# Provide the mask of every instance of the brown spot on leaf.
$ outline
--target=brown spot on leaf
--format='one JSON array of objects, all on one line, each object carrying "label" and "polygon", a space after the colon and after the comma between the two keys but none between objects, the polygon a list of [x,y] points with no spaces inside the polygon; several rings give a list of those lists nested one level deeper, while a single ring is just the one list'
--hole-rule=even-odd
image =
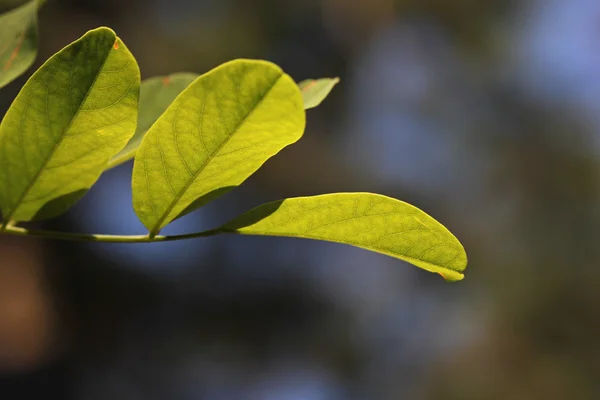
[{"label": "brown spot on leaf", "polygon": [[304,91],[308,91],[309,89],[317,84],[317,82],[313,80],[314,81],[309,82],[302,90]]},{"label": "brown spot on leaf", "polygon": [[25,32],[23,32],[19,37],[17,45],[16,45],[8,59],[3,68],[3,72],[9,70],[12,64],[17,57],[20,51],[25,36]]}]

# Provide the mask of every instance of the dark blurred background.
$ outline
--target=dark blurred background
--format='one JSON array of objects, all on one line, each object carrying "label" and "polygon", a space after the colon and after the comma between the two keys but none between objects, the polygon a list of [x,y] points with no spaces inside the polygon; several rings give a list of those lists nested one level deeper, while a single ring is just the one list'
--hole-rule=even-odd
[{"label": "dark blurred background", "polygon": [[[294,239],[227,236],[172,243],[129,245],[77,244],[21,238],[0,237],[0,399],[363,400],[600,399],[600,295],[600,235],[600,1],[589,0],[49,0],[40,13],[40,52],[35,66],[90,29],[104,24],[115,29],[137,58],[144,78],[181,71],[202,73],[232,58],[257,58],[275,61],[297,80],[338,75],[342,81],[320,108],[310,111],[304,139],[271,160],[241,188],[166,228],[165,233],[190,232],[213,227],[266,200],[338,191],[373,191],[403,199],[427,211],[454,232],[466,247],[470,261],[465,280],[455,284],[391,258],[347,246]],[[131,163],[107,172],[79,204],[63,217],[44,223],[43,228],[71,231],[130,234],[145,233],[131,208]],[[1,90],[0,115],[4,113],[27,76]],[[0,0],[5,9],[19,0]]]}]

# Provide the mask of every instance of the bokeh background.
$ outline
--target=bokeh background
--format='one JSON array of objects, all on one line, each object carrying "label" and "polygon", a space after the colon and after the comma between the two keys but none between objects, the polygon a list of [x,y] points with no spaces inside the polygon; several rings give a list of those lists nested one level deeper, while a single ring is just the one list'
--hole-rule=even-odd
[{"label": "bokeh background", "polygon": [[[272,159],[243,186],[167,228],[166,233],[190,232],[212,227],[260,203],[285,197],[342,191],[374,191],[402,199],[420,207],[449,227],[465,245],[470,261],[465,280],[455,284],[391,258],[347,246],[295,239],[228,236],[172,243],[132,245],[75,244],[24,238],[0,237],[0,399],[11,399],[393,400],[600,399],[600,267],[600,1],[591,0],[50,0],[40,12],[40,53],[35,66],[88,30],[104,24],[115,29],[137,58],[144,78],[181,71],[202,73],[232,58],[261,58],[276,62],[297,80],[339,75],[341,82],[321,107],[310,111],[304,139]],[[132,234],[144,233],[131,208],[130,163],[104,174],[97,185],[67,215],[43,224],[45,228],[71,231]],[[1,90],[0,110],[3,115],[27,76]],[[19,0],[0,0],[6,9]]]}]

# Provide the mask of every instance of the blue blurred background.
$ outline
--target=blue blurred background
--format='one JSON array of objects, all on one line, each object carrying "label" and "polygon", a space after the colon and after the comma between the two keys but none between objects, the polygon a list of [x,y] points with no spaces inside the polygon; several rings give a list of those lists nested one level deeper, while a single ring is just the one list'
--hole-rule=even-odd
[{"label": "blue blurred background", "polygon": [[[597,243],[600,224],[600,1],[589,0],[49,0],[40,13],[40,53],[35,66],[88,30],[104,24],[115,29],[137,58],[144,78],[181,71],[202,73],[232,58],[259,58],[274,61],[297,80],[339,75],[341,82],[321,107],[310,111],[304,139],[272,159],[240,188],[170,226],[164,233],[182,233],[211,228],[260,203],[286,197],[342,191],[373,191],[399,198],[424,209],[451,229],[465,245],[470,261],[464,282],[453,284],[397,260],[347,246],[294,239],[231,236],[151,245],[78,244],[20,238],[0,238],[0,399],[347,400],[600,399],[600,295],[600,247]],[[118,234],[144,234],[131,206],[130,163],[105,173],[97,185],[67,214],[42,226],[49,229]],[[0,110],[2,116],[27,76],[1,90]],[[0,0],[5,10],[20,1]]]}]

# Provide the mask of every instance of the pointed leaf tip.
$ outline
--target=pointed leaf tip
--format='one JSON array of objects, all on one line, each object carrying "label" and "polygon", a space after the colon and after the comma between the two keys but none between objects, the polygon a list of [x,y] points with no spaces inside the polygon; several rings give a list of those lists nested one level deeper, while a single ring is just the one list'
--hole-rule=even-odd
[{"label": "pointed leaf tip", "polygon": [[304,80],[298,84],[301,90],[303,97],[305,109],[309,109],[314,108],[320,105],[333,89],[335,85],[339,83],[340,79],[336,77],[337,78],[323,78],[314,80],[312,79]]},{"label": "pointed leaf tip", "polygon": [[456,282],[460,281],[464,279],[464,274],[458,273],[438,273],[445,281],[450,282]]}]

